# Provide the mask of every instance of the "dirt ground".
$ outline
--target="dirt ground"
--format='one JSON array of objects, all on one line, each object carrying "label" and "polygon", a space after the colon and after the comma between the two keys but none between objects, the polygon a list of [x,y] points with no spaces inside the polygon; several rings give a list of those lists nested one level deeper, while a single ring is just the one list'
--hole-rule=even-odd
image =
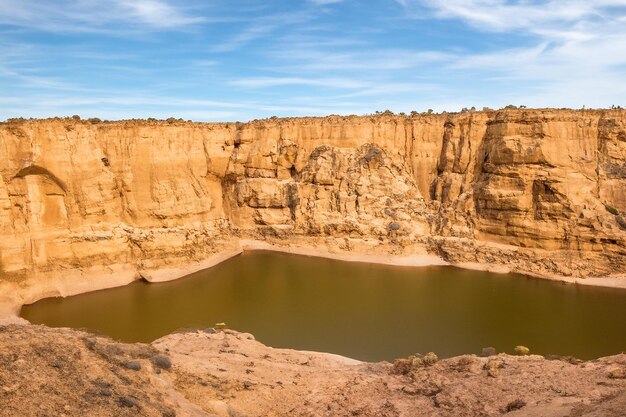
[{"label": "dirt ground", "polygon": [[431,357],[402,359],[395,362],[366,363],[328,354],[269,348],[254,340],[252,335],[232,331],[198,330],[171,334],[150,344],[126,344],[85,332],[67,329],[54,329],[42,326],[11,324],[0,326],[0,417],[45,416],[230,416],[235,417],[264,416],[512,416],[560,417],[566,416],[622,417],[626,415],[626,354],[584,362],[566,358],[548,359],[536,355],[518,356],[501,355],[486,357],[467,355],[436,361]]}]

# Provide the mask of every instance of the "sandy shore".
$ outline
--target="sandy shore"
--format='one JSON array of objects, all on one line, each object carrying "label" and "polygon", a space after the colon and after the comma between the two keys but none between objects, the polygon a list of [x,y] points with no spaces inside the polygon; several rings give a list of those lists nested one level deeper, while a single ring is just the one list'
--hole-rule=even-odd
[{"label": "sandy shore", "polygon": [[512,270],[504,265],[475,263],[451,264],[437,256],[425,253],[409,255],[383,255],[354,251],[332,250],[322,245],[317,246],[302,244],[279,245],[257,240],[242,239],[235,245],[216,253],[201,261],[181,266],[166,268],[143,269],[133,265],[113,265],[85,270],[67,270],[41,274],[32,277],[25,283],[19,285],[8,282],[0,282],[0,318],[17,317],[22,305],[33,303],[41,299],[51,297],[65,297],[98,290],[122,286],[141,279],[151,283],[171,281],[214,266],[223,262],[244,252],[262,250],[333,259],[344,261],[415,267],[434,266],[452,266],[467,269],[497,273],[517,273],[533,277],[573,284],[602,287],[626,289],[626,277],[600,277],[580,278],[531,273],[527,271]]},{"label": "sandy shore", "polygon": [[450,265],[438,256],[432,255],[411,255],[405,256],[383,255],[347,252],[333,252],[325,248],[301,245],[285,246],[271,244],[263,241],[253,240],[241,240],[240,243],[243,251],[265,250],[298,255],[327,258],[350,262],[355,262],[402,266],[412,266],[416,267],[427,266],[439,266]]},{"label": "sandy shore", "polygon": [[327,258],[350,262],[356,262],[415,267],[434,266],[451,266],[466,269],[503,274],[515,273],[531,277],[567,283],[601,287],[626,289],[626,275],[622,277],[597,277],[579,278],[556,275],[540,274],[528,271],[514,270],[504,265],[496,264],[472,263],[450,263],[435,255],[421,254],[403,256],[389,255],[378,255],[348,252],[333,252],[328,249],[302,245],[286,246],[272,244],[256,240],[240,240],[243,251],[265,250],[307,256]]}]

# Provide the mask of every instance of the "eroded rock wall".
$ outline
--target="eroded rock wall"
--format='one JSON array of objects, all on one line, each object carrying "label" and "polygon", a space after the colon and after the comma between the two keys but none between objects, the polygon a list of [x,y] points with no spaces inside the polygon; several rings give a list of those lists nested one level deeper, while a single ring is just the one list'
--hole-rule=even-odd
[{"label": "eroded rock wall", "polygon": [[540,274],[600,276],[626,272],[626,124],[626,112],[620,110],[586,111],[527,109],[435,115],[272,119],[247,123],[175,123],[135,121],[97,123],[60,119],[0,123],[0,279],[17,282],[40,272],[71,270],[116,264],[136,265],[137,269],[180,264],[202,258],[219,249],[221,242],[250,237],[286,243],[310,238],[341,249],[403,254],[430,252],[452,262],[500,263],[516,270]]}]

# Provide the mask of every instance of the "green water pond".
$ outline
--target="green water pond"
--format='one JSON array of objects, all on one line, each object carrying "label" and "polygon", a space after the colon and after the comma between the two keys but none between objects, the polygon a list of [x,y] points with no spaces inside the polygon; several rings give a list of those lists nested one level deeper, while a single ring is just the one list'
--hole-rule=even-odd
[{"label": "green water pond", "polygon": [[269,252],[249,252],[231,259],[214,267],[175,281],[153,284],[138,281],[127,286],[64,298],[50,298],[22,308],[22,316],[32,322],[57,327],[86,328],[127,342],[152,341],[177,329],[193,327],[206,328],[222,322],[234,330],[252,333],[260,341],[270,346],[329,352],[369,361],[388,360],[416,353],[435,352],[441,357],[480,352],[483,347],[492,346],[500,352],[512,352],[516,345],[528,346],[533,353],[567,355],[588,359],[626,351],[626,291],[566,284],[514,275],[506,275],[444,267],[401,267],[349,262]]}]

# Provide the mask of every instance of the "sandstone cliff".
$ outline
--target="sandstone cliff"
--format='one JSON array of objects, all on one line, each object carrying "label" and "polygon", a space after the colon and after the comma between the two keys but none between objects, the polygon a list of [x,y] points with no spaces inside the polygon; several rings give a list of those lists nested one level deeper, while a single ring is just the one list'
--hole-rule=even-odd
[{"label": "sandstone cliff", "polygon": [[411,116],[380,116],[273,119],[241,123],[204,123],[133,121],[92,123],[69,119],[13,121],[0,124],[0,285],[27,288],[38,280],[54,277],[57,282],[77,276],[89,281],[92,270],[136,276],[143,270],[176,266],[203,259],[245,237],[284,243],[312,240],[332,250],[401,254],[432,253],[451,263],[497,264],[536,275],[591,276],[625,275],[626,264],[626,110],[511,110]]}]

